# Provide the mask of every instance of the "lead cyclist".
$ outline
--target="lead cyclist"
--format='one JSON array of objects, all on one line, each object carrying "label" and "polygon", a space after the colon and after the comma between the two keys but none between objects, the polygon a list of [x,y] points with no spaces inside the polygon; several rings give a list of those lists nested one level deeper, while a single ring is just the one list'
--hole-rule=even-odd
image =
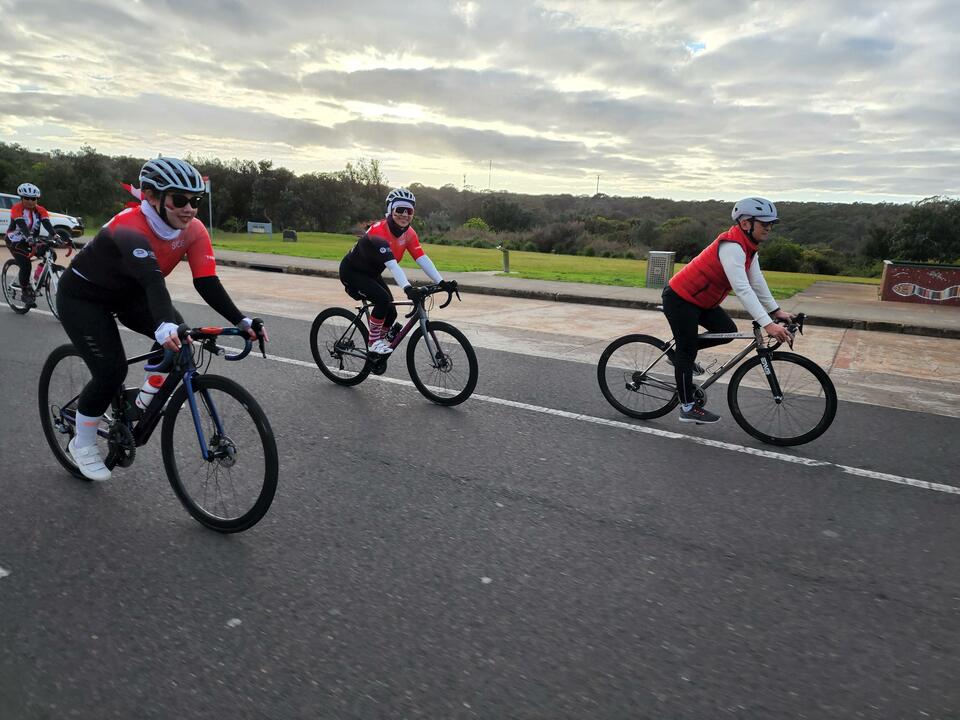
[{"label": "lead cyclist", "polygon": [[156,346],[178,351],[182,345],[176,331],[183,318],[173,306],[164,279],[185,256],[192,272],[194,287],[207,304],[254,339],[267,339],[266,331],[237,308],[218,279],[210,235],[196,215],[206,187],[198,169],[178,158],[160,157],[144,163],[138,176],[143,200],[138,207],[125,209],[106,223],[93,240],[78,253],[59,284],[57,303],[62,324],[93,376],[79,395],[75,437],[68,443],[68,450],[83,475],[91,480],[108,480],[111,475],[96,445],[98,422],[125,378],[128,368],[116,321],[156,341]]}]

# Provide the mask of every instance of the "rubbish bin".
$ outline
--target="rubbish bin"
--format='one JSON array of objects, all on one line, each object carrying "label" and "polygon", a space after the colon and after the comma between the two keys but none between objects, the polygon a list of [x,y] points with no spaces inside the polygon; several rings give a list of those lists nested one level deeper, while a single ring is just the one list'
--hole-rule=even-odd
[{"label": "rubbish bin", "polygon": [[671,251],[649,251],[646,281],[646,287],[651,288],[662,288],[666,286],[673,274],[675,252]]},{"label": "rubbish bin", "polygon": [[297,234],[295,230],[291,229],[283,229],[282,240],[284,242],[297,242]]}]

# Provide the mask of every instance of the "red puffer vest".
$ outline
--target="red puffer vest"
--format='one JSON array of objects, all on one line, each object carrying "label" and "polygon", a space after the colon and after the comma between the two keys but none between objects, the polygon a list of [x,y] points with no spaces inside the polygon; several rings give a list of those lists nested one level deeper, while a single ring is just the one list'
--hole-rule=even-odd
[{"label": "red puffer vest", "polygon": [[706,310],[720,305],[731,289],[731,285],[719,259],[720,242],[735,242],[744,249],[746,256],[745,269],[749,269],[759,245],[754,243],[736,224],[720,235],[669,281],[669,287],[683,299]]}]

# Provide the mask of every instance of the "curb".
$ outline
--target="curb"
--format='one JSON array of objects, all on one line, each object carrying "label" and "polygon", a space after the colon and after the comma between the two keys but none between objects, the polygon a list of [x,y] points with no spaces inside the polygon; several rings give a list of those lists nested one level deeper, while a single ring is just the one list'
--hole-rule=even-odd
[{"label": "curb", "polygon": [[[460,289],[470,293],[548,301],[654,311],[659,309],[659,302],[553,292],[533,289],[492,287],[484,285],[474,285],[458,281]],[[831,317],[819,317],[814,315],[807,318],[808,325],[954,339],[960,339],[960,329],[930,327],[886,321],[863,320]],[[261,263],[217,257],[218,265],[289,274],[330,278],[339,278],[338,271],[292,265]],[[740,308],[725,308],[732,317],[739,319],[750,319],[750,315]],[[392,277],[385,277],[387,284],[395,284]]]}]

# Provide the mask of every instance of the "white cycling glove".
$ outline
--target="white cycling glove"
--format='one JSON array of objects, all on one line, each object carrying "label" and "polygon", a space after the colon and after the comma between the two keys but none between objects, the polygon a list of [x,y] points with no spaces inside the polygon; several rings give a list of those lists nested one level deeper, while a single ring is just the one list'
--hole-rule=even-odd
[{"label": "white cycling glove", "polygon": [[166,341],[171,334],[176,335],[178,331],[178,325],[174,323],[164,322],[155,330],[155,338],[157,343],[161,345]]}]

